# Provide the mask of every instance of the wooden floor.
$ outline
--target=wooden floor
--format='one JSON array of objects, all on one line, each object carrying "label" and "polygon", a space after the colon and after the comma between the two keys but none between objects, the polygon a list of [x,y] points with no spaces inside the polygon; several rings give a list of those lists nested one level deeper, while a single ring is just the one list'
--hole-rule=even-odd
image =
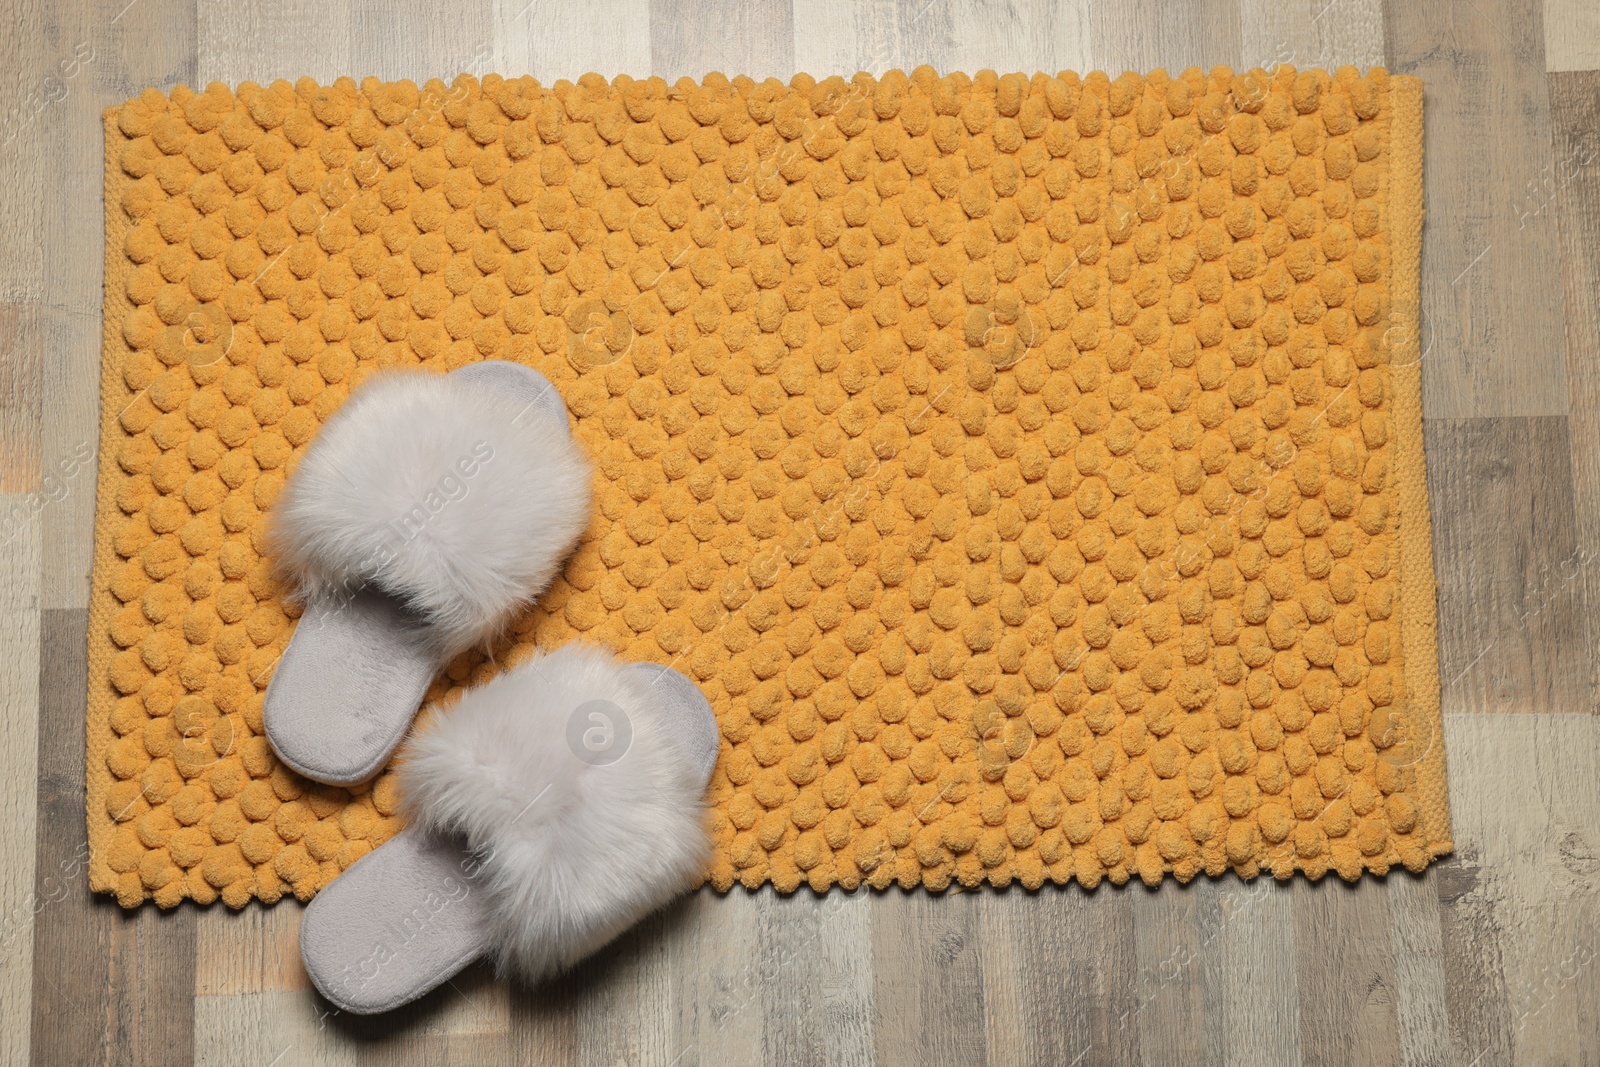
[{"label": "wooden floor", "polygon": [[[1600,662],[1600,294],[1600,7],[1591,0],[1024,0],[853,0],[455,0],[6,0],[0,50],[0,622],[0,1065],[401,1063],[788,1064],[1594,1064],[1600,1061],[1600,720],[1595,715]],[[942,70],[1171,69],[1279,64],[1386,66],[1427,80],[1427,226],[1423,252],[1424,388],[1455,854],[1420,877],[1247,885],[1232,877],[1178,887],[927,895],[698,894],[652,920],[558,987],[524,991],[473,970],[414,1007],[377,1021],[341,1017],[309,990],[295,950],[300,906],[123,911],[86,893],[83,802],[85,635],[94,481],[102,243],[100,110],[149,86],[372,74],[387,78],[530,72],[548,82],[582,73],[816,75],[934,64]]]}]

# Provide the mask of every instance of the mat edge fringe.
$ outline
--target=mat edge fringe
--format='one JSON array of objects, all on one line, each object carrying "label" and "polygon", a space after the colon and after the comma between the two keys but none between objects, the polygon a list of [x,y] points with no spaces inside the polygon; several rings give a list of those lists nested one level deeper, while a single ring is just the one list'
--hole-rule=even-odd
[{"label": "mat edge fringe", "polygon": [[1407,715],[1420,718],[1430,745],[1416,769],[1430,859],[1453,852],[1448,798],[1437,642],[1436,590],[1422,420],[1420,329],[1420,252],[1425,210],[1423,202],[1423,82],[1414,76],[1390,76],[1391,111],[1389,193],[1391,245],[1390,304],[1402,341],[1391,350],[1391,379],[1394,392],[1394,429],[1400,453],[1417,455],[1419,463],[1394,465],[1399,495],[1400,611],[1403,689]]},{"label": "mat edge fringe", "polygon": [[[104,864],[115,822],[104,814],[107,785],[106,774],[95,772],[104,762],[110,732],[109,720],[114,700],[106,681],[109,673],[109,641],[95,637],[108,631],[113,609],[109,588],[114,558],[109,539],[95,538],[88,613],[87,656],[87,728],[85,776],[89,882],[92,892],[116,894],[117,880]],[[124,139],[118,123],[121,106],[110,106],[102,112],[105,157],[103,318],[96,512],[96,523],[115,506],[114,464],[107,461],[104,449],[114,430],[116,405],[126,351],[122,332],[127,309],[126,292],[113,293],[112,281],[125,241],[127,225],[126,213],[116,210],[128,178],[119,164],[115,149]],[[140,903],[151,898],[146,893]]]}]

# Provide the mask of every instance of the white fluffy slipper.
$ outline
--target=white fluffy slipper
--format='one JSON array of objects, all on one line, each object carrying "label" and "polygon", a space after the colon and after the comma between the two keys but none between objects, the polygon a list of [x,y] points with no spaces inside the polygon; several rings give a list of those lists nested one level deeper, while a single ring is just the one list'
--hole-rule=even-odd
[{"label": "white fluffy slipper", "polygon": [[421,997],[479,957],[490,956],[502,974],[532,982],[566,969],[696,883],[706,870],[711,846],[704,797],[721,742],[711,706],[691,680],[674,670],[654,664],[622,664],[602,648],[572,644],[532,660],[471,691],[408,742],[397,771],[411,826],[349,868],[314,899],[303,915],[299,941],[306,970],[320,993],[342,1010],[365,1015],[389,1010]]},{"label": "white fluffy slipper", "polygon": [[263,719],[268,740],[284,763],[306,777],[335,786],[359,783],[380,770],[404,736],[434,676],[454,655],[494,639],[511,615],[544,589],[590,520],[591,468],[569,431],[564,403],[551,383],[531,367],[487,360],[444,375],[419,371],[380,373],[361,386],[319,432],[294,470],[270,515],[272,549],[305,609],[264,696]]}]

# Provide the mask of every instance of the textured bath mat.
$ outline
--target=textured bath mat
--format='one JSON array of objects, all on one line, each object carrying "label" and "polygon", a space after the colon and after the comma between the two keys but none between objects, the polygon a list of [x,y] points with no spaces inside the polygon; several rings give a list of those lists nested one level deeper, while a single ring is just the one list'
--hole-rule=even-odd
[{"label": "textured bath mat", "polygon": [[[1432,572],[1418,395],[1421,86],[1386,73],[1217,70],[1171,77],[902,75],[780,82],[460,79],[452,86],[347,81],[149,92],[107,113],[107,278],[100,485],[90,637],[88,805],[92,885],[124,902],[306,897],[399,828],[391,778],[351,791],[314,787],[277,765],[261,733],[261,696],[294,622],[261,552],[262,519],[299,452],[365,374],[388,365],[449,369],[490,356],[529,362],[558,384],[598,469],[598,517],[563,576],[496,659],[579,638],[677,667],[699,680],[718,712],[725,745],[712,788],[718,842],[711,884],[927,886],[1240,874],[1417,869],[1450,847],[1438,710]],[[475,654],[455,662],[431,693],[446,701],[495,669]]]}]

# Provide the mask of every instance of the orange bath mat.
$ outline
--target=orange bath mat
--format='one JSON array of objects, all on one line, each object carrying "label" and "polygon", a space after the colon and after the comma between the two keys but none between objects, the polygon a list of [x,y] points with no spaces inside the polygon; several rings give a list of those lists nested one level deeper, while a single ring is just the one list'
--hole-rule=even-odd
[{"label": "orange bath mat", "polygon": [[[598,467],[597,518],[562,577],[494,658],[514,663],[533,646],[593,640],[696,677],[718,712],[725,745],[711,791],[718,844],[710,884],[876,887],[1142,878],[1414,870],[1449,849],[1416,337],[1421,202],[1421,85],[1379,70],[969,76],[922,70],[875,79],[538,82],[462,76],[452,86],[348,81],[150,92],[106,113],[107,254],[101,463],[90,635],[88,806],[92,885],[124,903],[306,898],[399,828],[391,777],[351,791],[312,786],[277,764],[261,733],[261,696],[295,620],[262,554],[263,517],[300,451],[364,375],[384,365],[450,369],[485,357],[526,361],[556,382]],[[496,669],[477,654],[455,662],[430,695],[446,702]]]}]

